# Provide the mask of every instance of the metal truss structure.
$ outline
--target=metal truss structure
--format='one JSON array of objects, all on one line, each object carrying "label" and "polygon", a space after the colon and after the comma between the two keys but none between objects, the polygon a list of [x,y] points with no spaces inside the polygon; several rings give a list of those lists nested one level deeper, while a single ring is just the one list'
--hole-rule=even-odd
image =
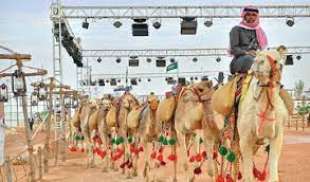
[{"label": "metal truss structure", "polygon": [[[239,18],[241,10],[244,7],[240,5],[228,5],[206,6],[125,6],[72,6],[62,5],[60,0],[54,0],[50,7],[50,18],[54,25],[58,25],[59,33],[58,35],[62,35],[61,24],[65,24],[70,35],[75,40],[77,40],[71,28],[68,19],[133,19],[137,18],[150,19],[180,18],[187,17],[205,18],[207,20],[211,20],[215,18]],[[160,50],[88,50],[87,49],[83,50],[83,57],[124,57],[137,56],[141,57],[178,56],[224,56],[228,54],[226,49],[192,49],[182,50],[178,49]],[[259,6],[261,18],[292,18],[297,17],[310,18],[310,4],[300,5],[287,5],[269,5]],[[63,82],[63,76],[62,63],[63,59],[60,41],[57,42],[55,35],[53,35],[53,51],[54,77]],[[310,52],[308,47],[292,47],[288,49],[290,54],[305,54]],[[82,73],[82,68],[77,68],[77,76],[80,77]],[[54,30],[55,26],[53,26],[53,34]]]},{"label": "metal truss structure", "polygon": [[[147,18],[145,19],[154,18],[177,18],[186,17],[209,18],[239,18],[241,10],[244,6],[238,5],[195,6],[61,6],[59,10],[58,4],[52,4],[50,17],[58,16],[60,13],[62,18],[66,18],[83,19],[88,18],[105,19],[109,18],[118,19]],[[298,17],[310,17],[310,5],[264,5],[258,7],[260,11],[260,16],[264,18],[275,18]]]},{"label": "metal truss structure", "polygon": [[[91,57],[89,58],[96,57],[94,58],[103,57],[101,58],[108,57],[130,57],[134,56],[141,57],[177,57],[186,56],[190,57],[191,56],[193,57],[198,56],[196,57],[203,56],[228,56],[228,50],[225,48],[198,48],[194,49],[154,49],[128,50],[121,50],[113,49],[115,50],[101,49],[86,49],[82,50],[83,56],[84,57]],[[288,47],[288,54],[310,54],[310,47],[307,47],[298,46],[294,47]],[[270,49],[276,49],[275,47],[271,47]]]}]

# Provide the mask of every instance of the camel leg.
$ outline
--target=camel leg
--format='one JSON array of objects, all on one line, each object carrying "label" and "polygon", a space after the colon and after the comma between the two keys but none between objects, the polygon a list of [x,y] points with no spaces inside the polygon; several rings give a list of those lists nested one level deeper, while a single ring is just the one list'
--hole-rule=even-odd
[{"label": "camel leg", "polygon": [[[103,167],[102,172],[108,172],[109,161],[110,159],[109,160],[109,155],[107,154],[104,159],[103,162]],[[109,140],[108,135],[106,134],[104,134],[104,138],[105,144],[104,144],[106,152],[108,152]]]},{"label": "camel leg", "polygon": [[[251,142],[252,137],[248,136],[240,135],[240,149],[243,160],[242,161],[243,176],[244,182],[252,182],[254,181],[254,177],[252,172],[253,168],[253,142]],[[254,141],[253,139],[252,141]]]},{"label": "camel leg", "polygon": [[270,143],[269,163],[269,167],[270,177],[269,181],[272,182],[277,182],[279,181],[278,168],[278,164],[280,155],[283,142],[283,128],[282,126],[278,128],[278,133],[277,137],[271,140]]},{"label": "camel leg", "polygon": [[[177,182],[177,161],[178,159],[174,161],[173,164],[174,165],[173,170],[174,168],[173,175],[173,182]],[[172,147],[171,145],[171,153],[176,156],[177,156],[176,144],[175,143]],[[174,132],[176,131],[172,132],[173,137],[176,137],[176,132]]]},{"label": "camel leg", "polygon": [[146,182],[149,182],[150,178],[149,176],[150,164],[149,165],[150,157],[148,143],[144,141],[143,143],[144,149],[144,157],[145,161],[144,164],[145,164],[144,166],[143,175],[145,179]]},{"label": "camel leg", "polygon": [[[138,175],[138,167],[139,153],[138,155],[134,155],[133,158],[133,175],[132,173],[133,177],[139,176]],[[135,147],[137,147],[139,143],[138,141],[135,145]]]},{"label": "camel leg", "polygon": [[204,144],[206,148],[207,156],[207,166],[208,174],[211,178],[212,177],[216,176],[218,172],[217,170],[217,166],[216,162],[213,158],[213,150],[215,146],[215,139],[212,133],[213,132],[207,129],[204,129],[203,132],[204,139],[203,140]]},{"label": "camel leg", "polygon": [[[177,132],[177,138],[181,148],[180,147],[181,155],[181,156],[185,156],[181,158],[182,162],[181,163],[183,166],[188,180],[189,180],[189,176],[188,163],[187,151],[186,136],[183,134],[179,132]],[[175,178],[174,176],[175,181],[177,180],[175,175]],[[176,168],[174,173],[176,174]]]}]

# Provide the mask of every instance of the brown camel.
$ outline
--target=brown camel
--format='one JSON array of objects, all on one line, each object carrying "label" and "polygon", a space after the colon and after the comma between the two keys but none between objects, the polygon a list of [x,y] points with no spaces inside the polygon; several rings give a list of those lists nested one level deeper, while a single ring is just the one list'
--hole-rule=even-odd
[{"label": "brown camel", "polygon": [[[199,135],[199,130],[202,131],[203,137],[203,141],[206,148],[207,152],[208,167],[207,167],[209,175],[213,176],[214,170],[218,168],[213,165],[215,165],[212,158],[213,154],[213,150],[219,138],[219,130],[217,124],[214,119],[214,115],[213,111],[211,107],[211,98],[214,91],[212,85],[211,81],[206,80],[183,88],[179,96],[178,102],[175,113],[175,128],[177,135],[178,142],[181,146],[181,151],[183,156],[188,156],[189,140],[195,133]],[[184,157],[182,162],[187,173],[188,181],[194,181],[194,176],[191,171],[188,171],[188,157]]]}]

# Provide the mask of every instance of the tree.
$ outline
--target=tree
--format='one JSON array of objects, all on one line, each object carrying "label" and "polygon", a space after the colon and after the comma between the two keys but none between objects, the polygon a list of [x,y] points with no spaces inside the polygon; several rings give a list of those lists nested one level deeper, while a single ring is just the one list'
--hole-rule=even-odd
[{"label": "tree", "polygon": [[296,98],[300,98],[301,97],[304,90],[304,82],[301,80],[297,81],[299,82],[295,82],[295,89],[294,87],[295,92],[295,96]]}]

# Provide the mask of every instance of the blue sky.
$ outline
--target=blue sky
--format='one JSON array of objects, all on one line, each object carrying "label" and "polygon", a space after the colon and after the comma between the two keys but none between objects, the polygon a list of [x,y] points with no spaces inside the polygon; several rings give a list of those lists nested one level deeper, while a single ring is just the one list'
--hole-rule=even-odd
[{"label": "blue sky", "polygon": [[[130,27],[131,21],[127,20],[122,21],[123,25],[120,29],[115,29],[112,24],[113,20],[99,20],[95,22],[91,22],[88,30],[82,29],[81,24],[82,20],[69,21],[76,35],[81,37],[83,48],[133,49],[154,48],[183,48],[228,47],[228,34],[232,26],[238,23],[239,19],[229,20],[214,20],[214,25],[210,28],[203,27],[203,19],[199,20],[197,36],[181,36],[179,32],[179,20],[162,20],[162,26],[160,30],[155,30],[150,26],[150,37],[132,37]],[[14,49],[20,52],[32,54],[33,59],[31,64],[40,67],[47,68],[52,74],[52,44],[51,23],[49,19],[49,12],[50,0],[2,0],[0,4],[0,44]],[[275,46],[282,44],[289,46],[310,46],[310,29],[308,25],[310,24],[310,18],[306,19],[296,19],[295,25],[291,28],[286,26],[284,19],[261,19],[262,25],[266,32],[269,39],[270,46]],[[91,0],[87,1],[77,0],[66,0],[62,2],[67,5],[155,5],[154,2],[158,5],[177,5],[242,4],[246,5],[253,4],[310,4],[310,1],[293,1],[284,0],[280,1],[270,0],[249,1],[225,0],[210,1],[202,0],[158,0],[154,1],[138,0]],[[283,81],[284,85],[288,88],[292,88],[297,80],[301,79],[305,81],[307,90],[310,88],[310,76],[309,72],[310,64],[310,55],[303,55],[301,61],[296,61],[294,66],[286,67],[284,72]],[[222,70],[227,71],[229,63],[231,58],[222,58],[223,62],[217,63],[214,57],[208,58],[199,58],[198,63],[193,63],[190,58],[176,58],[180,63],[180,71]],[[125,60],[120,64],[116,64],[113,57],[112,59],[104,59],[102,63],[92,62],[94,73],[124,73],[126,68]],[[135,93],[144,94],[154,90],[157,94],[161,94],[170,88],[162,79],[158,79],[151,82],[142,81],[135,89]],[[65,52],[64,63],[64,77],[65,83],[75,86],[75,65]],[[164,72],[164,69],[157,68],[152,64],[144,64],[138,68],[130,68],[129,73],[146,72]],[[11,63],[1,61],[0,64],[0,70]],[[105,92],[112,91],[107,88]],[[31,81],[36,79],[32,78]]]}]

